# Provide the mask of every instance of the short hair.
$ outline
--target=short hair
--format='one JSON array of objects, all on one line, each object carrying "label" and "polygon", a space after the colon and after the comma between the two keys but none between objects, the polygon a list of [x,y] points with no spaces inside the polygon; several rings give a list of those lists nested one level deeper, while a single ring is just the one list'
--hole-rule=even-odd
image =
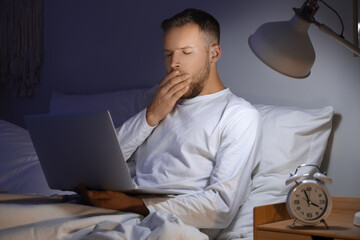
[{"label": "short hair", "polygon": [[192,8],[188,8],[168,19],[163,20],[161,26],[164,32],[165,33],[172,28],[177,27],[181,27],[189,23],[193,23],[198,25],[200,30],[204,33],[209,45],[212,44],[220,44],[220,26],[217,20],[213,16],[208,13],[204,11]]}]

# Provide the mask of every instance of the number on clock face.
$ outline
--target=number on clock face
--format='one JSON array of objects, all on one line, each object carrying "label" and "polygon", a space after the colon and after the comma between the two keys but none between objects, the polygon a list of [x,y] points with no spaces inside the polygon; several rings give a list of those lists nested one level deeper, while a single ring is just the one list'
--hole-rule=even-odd
[{"label": "number on clock face", "polygon": [[328,201],[327,195],[324,191],[320,185],[309,182],[307,183],[301,184],[294,189],[293,193],[290,197],[290,201],[292,209],[292,211],[296,218],[306,221],[311,221],[316,220],[322,217],[326,210]]}]

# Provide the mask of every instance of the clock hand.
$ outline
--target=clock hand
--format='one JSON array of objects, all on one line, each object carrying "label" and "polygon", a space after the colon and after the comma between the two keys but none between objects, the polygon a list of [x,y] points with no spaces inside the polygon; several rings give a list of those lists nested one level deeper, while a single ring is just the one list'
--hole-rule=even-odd
[{"label": "clock hand", "polygon": [[305,200],[308,204],[310,207],[310,204],[316,206],[316,207],[320,207],[320,206],[310,201],[306,201],[308,200],[304,198],[301,199]]},{"label": "clock hand", "polygon": [[306,191],[305,189],[304,192],[304,193],[306,197],[306,200],[308,204],[309,207],[311,202]]},{"label": "clock hand", "polygon": [[310,201],[307,193],[305,189],[304,192],[304,193],[306,197],[307,201]]},{"label": "clock hand", "polygon": [[309,206],[310,204],[316,206],[316,207],[320,207],[320,206],[312,202],[307,200],[306,198],[301,198],[304,200],[308,203]]},{"label": "clock hand", "polygon": [[311,204],[317,207],[321,207],[320,206],[312,202],[310,202]]}]

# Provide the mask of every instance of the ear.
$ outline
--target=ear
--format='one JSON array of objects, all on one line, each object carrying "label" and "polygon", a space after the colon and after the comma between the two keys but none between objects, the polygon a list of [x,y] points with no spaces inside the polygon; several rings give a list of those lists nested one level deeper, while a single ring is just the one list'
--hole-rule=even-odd
[{"label": "ear", "polygon": [[215,44],[210,47],[210,54],[211,62],[213,63],[217,62],[220,58],[222,53],[221,50],[221,48],[219,44]]}]

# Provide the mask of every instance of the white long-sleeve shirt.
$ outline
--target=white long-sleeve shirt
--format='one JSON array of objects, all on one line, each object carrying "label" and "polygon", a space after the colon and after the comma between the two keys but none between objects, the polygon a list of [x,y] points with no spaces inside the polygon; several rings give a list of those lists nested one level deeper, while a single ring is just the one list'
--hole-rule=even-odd
[{"label": "white long-sleeve shirt", "polygon": [[238,209],[246,199],[251,179],[251,173],[258,162],[258,152],[261,135],[260,116],[256,109],[247,102],[231,93],[228,88],[217,93],[199,96],[188,100],[182,100],[176,105],[171,113],[155,127],[151,127],[146,123],[145,109],[123,124],[117,131],[119,140],[124,156],[127,160],[132,156],[136,162],[136,174],[134,178],[135,184],[144,187],[188,190],[188,194],[170,197],[144,198],[145,205],[149,208],[150,212],[160,209],[173,213],[182,219],[184,223],[200,228],[223,228],[227,226],[235,215]]}]

